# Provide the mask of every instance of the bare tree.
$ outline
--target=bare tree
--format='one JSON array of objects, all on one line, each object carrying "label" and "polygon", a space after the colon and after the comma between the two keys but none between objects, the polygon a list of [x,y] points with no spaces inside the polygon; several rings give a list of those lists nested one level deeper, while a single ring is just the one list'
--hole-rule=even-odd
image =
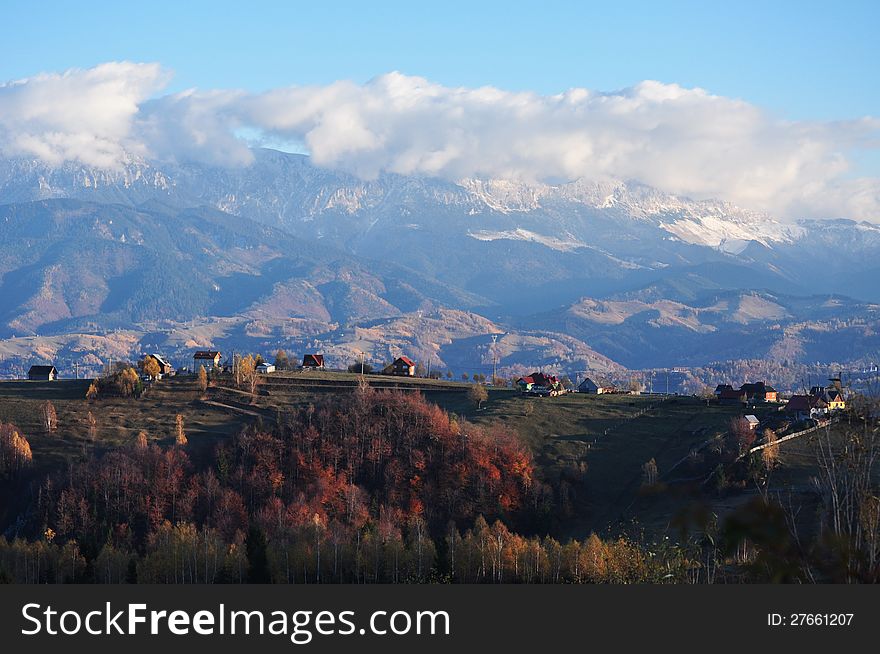
[{"label": "bare tree", "polygon": [[53,433],[57,429],[58,417],[54,405],[48,400],[41,406],[41,416],[43,425],[47,434]]},{"label": "bare tree", "polygon": [[643,478],[643,486],[652,486],[657,483],[659,476],[658,468],[655,459],[652,458],[642,466]]},{"label": "bare tree", "polygon": [[816,453],[819,469],[817,484],[823,504],[826,529],[842,547],[846,547],[849,551],[840,553],[845,559],[853,562],[864,561],[865,570],[847,570],[849,581],[856,581],[859,573],[877,568],[880,540],[878,512],[880,505],[873,482],[874,471],[878,453],[878,440],[876,424],[866,416],[862,421],[862,426],[849,427],[844,434],[838,434],[829,426],[817,432]]}]

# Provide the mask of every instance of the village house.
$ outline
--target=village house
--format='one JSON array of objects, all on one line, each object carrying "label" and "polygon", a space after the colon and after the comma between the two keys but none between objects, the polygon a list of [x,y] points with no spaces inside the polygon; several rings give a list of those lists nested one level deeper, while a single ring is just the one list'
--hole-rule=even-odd
[{"label": "village house", "polygon": [[324,360],[324,354],[307,354],[303,356],[302,369],[317,370],[323,370],[325,365]]},{"label": "village house", "polygon": [[57,380],[58,376],[57,370],[54,365],[32,365],[28,372],[28,379],[36,381],[52,381]]},{"label": "village house", "polygon": [[219,351],[207,350],[195,352],[193,356],[193,371],[198,372],[200,366],[204,366],[207,372],[219,368],[222,357],[221,353]]},{"label": "village house", "polygon": [[714,392],[715,397],[720,400],[722,394],[726,391],[734,391],[733,387],[729,384],[718,384]]},{"label": "village house", "polygon": [[760,420],[754,415],[749,415],[743,416],[750,430],[755,431],[760,424]]},{"label": "village house", "polygon": [[152,357],[157,363],[159,367],[159,378],[174,374],[175,370],[171,364],[160,355],[156,354],[146,354],[141,359],[141,370],[147,358],[148,357]]},{"label": "village house", "polygon": [[526,392],[530,390],[534,385],[534,379],[532,375],[522,377],[518,378],[515,383],[518,389],[522,392]]},{"label": "village house", "polygon": [[751,383],[744,383],[738,390],[733,388],[730,384],[718,384],[714,392],[715,397],[722,403],[731,404],[741,403],[745,405],[778,401],[778,393],[773,387],[769,386],[763,381]]},{"label": "village house", "polygon": [[597,382],[587,376],[579,385],[577,389],[579,393],[597,394],[612,393],[616,391],[616,387],[611,383],[601,379]]},{"label": "village house", "polygon": [[747,395],[747,401],[751,403],[776,402],[778,398],[778,393],[773,387],[766,385],[764,381],[752,383],[746,383],[742,385],[740,390],[744,391]]},{"label": "village house", "polygon": [[829,390],[826,394],[826,400],[830,411],[838,411],[846,408],[846,403],[842,391],[834,389],[835,390]]},{"label": "village house", "polygon": [[722,390],[719,396],[719,401],[724,404],[740,404],[744,406],[748,404],[748,396],[746,392],[742,390],[736,390],[732,388]]},{"label": "village house", "polygon": [[796,420],[804,420],[812,418],[821,418],[828,414],[828,403],[819,396],[811,395],[793,395],[784,408],[785,412],[794,416]]},{"label": "village house", "polygon": [[259,364],[256,368],[256,372],[263,374],[267,374],[275,372],[276,368],[275,365],[267,362],[264,362]]},{"label": "village house", "polygon": [[833,382],[827,387],[816,386],[812,387],[809,394],[811,396],[820,398],[827,403],[829,411],[839,411],[846,408],[846,403],[840,383],[839,378],[832,378],[829,381]]},{"label": "village house", "polygon": [[384,369],[383,370],[383,374],[399,376],[415,376],[415,371],[416,365],[412,360],[405,356],[400,356]]},{"label": "village house", "polygon": [[516,384],[521,392],[535,394],[554,394],[562,391],[563,389],[561,382],[556,376],[546,374],[542,372],[536,372],[526,376],[517,379]]}]

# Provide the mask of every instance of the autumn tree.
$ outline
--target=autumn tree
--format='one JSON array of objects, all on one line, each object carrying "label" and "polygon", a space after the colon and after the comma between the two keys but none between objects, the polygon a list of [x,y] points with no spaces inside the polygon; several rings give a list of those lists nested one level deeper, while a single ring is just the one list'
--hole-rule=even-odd
[{"label": "autumn tree", "polygon": [[204,365],[200,365],[198,373],[198,388],[201,393],[205,393],[208,387],[208,379],[207,372]]},{"label": "autumn tree", "polygon": [[148,437],[145,431],[142,430],[138,432],[135,441],[135,449],[142,452],[147,450],[148,446]]},{"label": "autumn tree", "polygon": [[469,377],[468,373],[462,373],[461,378],[463,381],[467,382],[469,378]]},{"label": "autumn tree", "polygon": [[280,349],[276,352],[274,364],[277,370],[288,370],[290,366],[289,358],[287,354],[284,349]]},{"label": "autumn tree", "polygon": [[85,396],[87,401],[91,402],[97,399],[98,393],[98,385],[97,380],[93,380],[90,384],[88,388]]},{"label": "autumn tree", "polygon": [[240,385],[244,387],[253,397],[256,392],[256,388],[260,381],[256,368],[257,365],[255,360],[250,354],[240,359],[237,370],[237,374],[240,380]]},{"label": "autumn tree", "polygon": [[482,403],[488,400],[488,393],[485,387],[481,384],[473,384],[468,390],[467,394],[469,399],[472,403],[476,404],[478,409],[482,409]]},{"label": "autumn tree", "polygon": [[142,369],[143,373],[151,379],[156,379],[161,373],[161,368],[157,360],[152,355],[148,355],[143,359]]},{"label": "autumn tree", "polygon": [[57,424],[58,420],[56,411],[54,405],[48,400],[41,406],[41,417],[43,426],[47,434],[53,433],[57,428]]},{"label": "autumn tree", "polygon": [[769,428],[764,430],[764,447],[761,451],[762,461],[765,467],[769,471],[775,467],[779,459],[779,446],[777,437],[775,431]]},{"label": "autumn tree", "polygon": [[0,423],[0,479],[15,477],[24,468],[31,464],[32,458],[31,448],[27,440],[14,424]]},{"label": "autumn tree", "polygon": [[91,443],[95,443],[97,440],[97,422],[92,412],[88,410],[86,419],[87,435],[88,439]]},{"label": "autumn tree", "polygon": [[107,392],[124,397],[139,396],[143,390],[143,385],[136,369],[127,364],[120,364],[115,366],[114,371],[98,380],[95,394]]},{"label": "autumn tree", "polygon": [[184,429],[184,419],[182,414],[177,414],[175,418],[175,441],[176,445],[182,447],[187,445],[188,441]]}]

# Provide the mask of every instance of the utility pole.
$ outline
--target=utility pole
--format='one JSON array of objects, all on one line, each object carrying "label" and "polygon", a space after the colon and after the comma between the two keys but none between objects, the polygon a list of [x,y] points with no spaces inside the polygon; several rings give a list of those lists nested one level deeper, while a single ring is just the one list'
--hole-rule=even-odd
[{"label": "utility pole", "polygon": [[363,351],[360,353],[361,363],[361,376],[365,375],[364,374],[365,360],[365,354]]},{"label": "utility pole", "polygon": [[497,375],[497,358],[496,345],[498,334],[491,334],[492,342],[493,366],[493,372],[492,383],[493,387],[496,383]]}]

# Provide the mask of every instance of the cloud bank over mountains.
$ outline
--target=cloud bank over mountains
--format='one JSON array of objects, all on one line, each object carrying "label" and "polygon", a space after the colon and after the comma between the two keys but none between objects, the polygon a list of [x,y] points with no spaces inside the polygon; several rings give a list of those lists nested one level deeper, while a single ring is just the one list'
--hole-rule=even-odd
[{"label": "cloud bank over mountains", "polygon": [[860,174],[855,162],[860,152],[880,146],[880,119],[868,117],[838,122],[783,121],[744,101],[715,95],[701,89],[649,81],[609,94],[578,88],[554,95],[504,91],[493,87],[453,88],[392,71],[362,84],[340,81],[321,86],[284,87],[258,93],[229,90],[193,90],[161,96],[172,75],[156,63],[111,62],[90,69],[42,74],[0,85],[0,156],[35,157],[53,165],[68,161],[101,168],[116,167],[134,156],[177,162],[195,161],[225,166],[246,166],[252,161],[250,133],[266,140],[302,143],[316,165],[349,171],[369,180],[384,172],[433,176],[453,180],[481,177],[550,182],[578,179],[634,179],[672,193],[699,198],[719,198],[786,218],[835,217],[880,221],[880,179]]}]

